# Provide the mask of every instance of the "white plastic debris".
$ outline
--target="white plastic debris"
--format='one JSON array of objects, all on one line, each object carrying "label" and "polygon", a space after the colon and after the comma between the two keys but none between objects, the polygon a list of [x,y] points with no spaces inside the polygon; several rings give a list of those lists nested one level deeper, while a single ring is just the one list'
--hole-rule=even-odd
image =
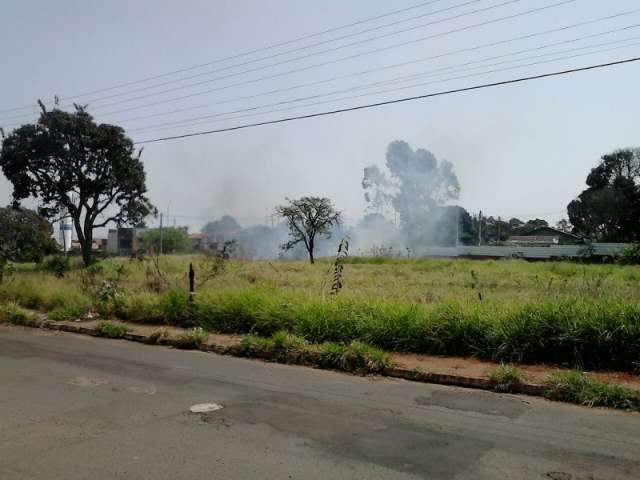
[{"label": "white plastic debris", "polygon": [[216,411],[222,409],[223,407],[222,405],[214,403],[203,403],[201,404],[195,404],[190,407],[190,412],[195,413],[206,413]]}]

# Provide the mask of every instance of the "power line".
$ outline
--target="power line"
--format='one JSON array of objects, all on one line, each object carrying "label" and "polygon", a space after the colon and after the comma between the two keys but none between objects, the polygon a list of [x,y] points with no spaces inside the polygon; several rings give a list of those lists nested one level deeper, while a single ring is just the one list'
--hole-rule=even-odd
[{"label": "power line", "polygon": [[[430,0],[407,7],[339,26],[292,39],[251,50],[184,68],[132,81],[122,83],[111,86],[70,96],[64,97],[64,100],[71,99],[112,90],[145,82],[196,69],[234,59],[301,41],[373,21],[433,4],[441,2],[443,0]],[[1,110],[0,113],[29,109],[33,108],[33,104]],[[52,102],[44,102],[49,105]]]},{"label": "power line", "polygon": [[[463,3],[424,14],[415,16],[341,36],[336,38],[328,39],[308,45],[303,46],[225,66],[220,68],[162,82],[133,89],[128,91],[116,93],[83,101],[87,102],[96,102],[133,94],[139,92],[189,80],[236,68],[279,57],[285,55],[356,36],[391,26],[448,11],[484,0],[467,0]],[[459,18],[512,3],[519,2],[523,0],[508,0],[502,4],[451,17],[402,30],[354,42],[323,51],[305,55],[281,63],[286,63],[335,50],[345,48],[388,36],[395,35],[427,26]],[[61,108],[69,108],[73,104],[65,104]],[[63,98],[65,100],[78,96]],[[266,66],[259,69],[268,68]],[[87,92],[84,96],[89,95]]]},{"label": "power line", "polygon": [[397,99],[327,111],[254,123],[240,125],[219,129],[198,132],[139,141],[133,143],[138,144],[147,144],[176,139],[186,138],[249,128],[272,124],[283,123],[293,121],[331,115],[341,113],[366,109],[399,103],[470,91],[525,82],[533,80],[548,78],[615,66],[640,61],[640,57],[634,57],[617,61],[546,73],[530,76],[454,89],[427,94]]},{"label": "power line", "polygon": [[[450,55],[461,50],[425,57],[407,62],[398,63],[351,73],[344,75],[272,90],[255,94],[220,100],[216,102],[194,106],[118,120],[114,123],[123,123],[169,115],[203,108],[276,94],[289,92],[304,87],[313,86],[381,71],[426,61],[432,59]],[[479,61],[467,62],[455,66],[463,66],[488,60],[506,57],[566,44],[575,43],[580,41],[638,28],[640,24],[635,24],[620,28],[545,44],[537,47],[485,58]],[[144,107],[140,106],[107,113],[110,115]],[[448,70],[454,67],[449,66],[436,69],[433,71]],[[516,37],[511,39],[500,41],[504,43],[510,42],[523,37]],[[471,47],[471,49],[476,50],[484,45]],[[541,33],[532,34],[538,37]],[[493,46],[496,42],[487,45]],[[569,27],[561,27],[566,29]]]},{"label": "power line", "polygon": [[[285,60],[208,79],[159,91],[120,100],[104,105],[97,106],[94,111],[107,106],[112,106],[157,96],[205,84],[262,70],[318,55],[331,52],[352,46],[357,44],[366,43],[392,35],[450,20],[501,7],[522,0],[508,0],[508,1],[486,7],[452,17],[448,17],[440,20],[383,35],[362,40]],[[304,71],[321,66],[324,66],[392,49],[481,27],[525,16],[547,10],[578,1],[579,0],[563,0],[558,2],[497,18],[414,39],[328,61],[269,76],[265,79],[270,79]],[[100,101],[134,93],[130,91],[99,98],[92,101]],[[159,86],[155,85],[139,90],[146,90]]]},{"label": "power line", "polygon": [[477,73],[456,76],[394,88],[375,91],[356,95],[352,95],[287,107],[274,109],[255,113],[248,113],[220,118],[216,120],[202,121],[189,123],[187,122],[179,122],[179,125],[160,127],[142,127],[130,130],[128,132],[135,132],[151,130],[161,130],[174,129],[180,127],[191,127],[199,125],[215,123],[224,121],[282,112],[332,103],[383,94],[394,93],[403,90],[441,83],[447,83],[451,81],[464,79],[516,69],[584,56],[596,53],[600,53],[638,45],[638,43],[630,44],[583,54],[579,54],[547,60],[528,63],[509,67],[487,70]]},{"label": "power line", "polygon": [[[270,107],[295,103],[316,98],[320,98],[358,90],[368,89],[379,86],[402,82],[424,77],[431,77],[445,74],[450,70],[458,70],[457,74],[480,68],[492,67],[509,63],[518,62],[589,49],[618,44],[640,39],[640,35],[619,40],[588,45],[576,48],[508,60],[486,65],[479,65],[468,68],[462,68],[496,59],[508,57],[519,54],[539,50],[543,47],[538,47],[517,52],[489,57],[476,61],[472,61],[461,64],[448,66],[433,70],[405,75],[387,80],[358,85],[344,89],[271,103],[240,109],[162,123],[130,130],[130,132],[153,129],[168,126],[193,126],[191,122],[239,113],[248,112]],[[537,64],[570,59],[592,54],[607,52],[616,49],[639,45],[636,43],[627,45],[553,59],[542,62],[535,62],[517,66],[508,69],[532,66]],[[368,94],[387,93],[401,89],[412,88],[425,85],[422,83],[401,88]],[[441,80],[435,83],[468,78],[467,76]],[[483,71],[479,74],[493,73],[503,70]],[[306,104],[294,108],[299,108],[307,106],[315,106]],[[331,100],[330,102],[344,100],[345,98]],[[352,99],[352,96],[345,99]]]}]

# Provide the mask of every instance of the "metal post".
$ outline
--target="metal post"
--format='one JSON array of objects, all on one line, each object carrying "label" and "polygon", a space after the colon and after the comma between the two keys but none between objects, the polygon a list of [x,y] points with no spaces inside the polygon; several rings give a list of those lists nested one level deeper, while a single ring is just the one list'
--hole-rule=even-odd
[{"label": "metal post", "polygon": [[189,281],[189,292],[188,303],[189,317],[193,318],[193,310],[195,291],[195,273],[192,262],[189,266],[189,275],[188,273]]},{"label": "metal post", "polygon": [[160,224],[159,231],[160,229],[159,236],[160,236],[159,243],[159,255],[162,255],[163,247],[163,215],[164,214],[160,213]]}]

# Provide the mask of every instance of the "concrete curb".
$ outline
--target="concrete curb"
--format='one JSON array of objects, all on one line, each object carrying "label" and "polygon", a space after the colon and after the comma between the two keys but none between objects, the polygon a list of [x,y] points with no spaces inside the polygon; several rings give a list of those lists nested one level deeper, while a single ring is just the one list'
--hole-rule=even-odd
[{"label": "concrete curb", "polygon": [[[176,339],[154,338],[150,336],[130,333],[126,333],[121,337],[114,338],[141,343],[168,346],[178,349],[188,349],[246,358],[252,358],[270,362],[321,368],[321,362],[314,355],[280,350],[258,350],[254,349],[248,354],[238,346],[225,346],[212,343],[205,343],[198,346],[185,344]],[[492,391],[497,391],[497,385],[495,381],[483,378],[425,372],[397,367],[391,367],[381,372],[382,376],[418,382]],[[81,326],[46,320],[42,320],[26,326],[87,335],[98,337],[102,336],[93,329]],[[544,385],[521,383],[512,385],[508,393],[516,393],[534,396],[544,396],[547,389]]]}]

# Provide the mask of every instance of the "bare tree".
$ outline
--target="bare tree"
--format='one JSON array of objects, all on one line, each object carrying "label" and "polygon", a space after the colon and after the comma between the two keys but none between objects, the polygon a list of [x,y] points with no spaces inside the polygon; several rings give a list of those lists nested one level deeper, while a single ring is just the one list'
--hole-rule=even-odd
[{"label": "bare tree", "polygon": [[276,207],[275,211],[276,215],[285,219],[288,225],[290,240],[280,246],[286,251],[291,249],[299,243],[303,243],[308,253],[310,262],[314,264],[314,251],[316,239],[320,236],[330,239],[332,226],[338,225],[342,223],[341,213],[335,209],[330,199],[319,197],[303,197],[296,200],[287,199],[288,204]]}]

